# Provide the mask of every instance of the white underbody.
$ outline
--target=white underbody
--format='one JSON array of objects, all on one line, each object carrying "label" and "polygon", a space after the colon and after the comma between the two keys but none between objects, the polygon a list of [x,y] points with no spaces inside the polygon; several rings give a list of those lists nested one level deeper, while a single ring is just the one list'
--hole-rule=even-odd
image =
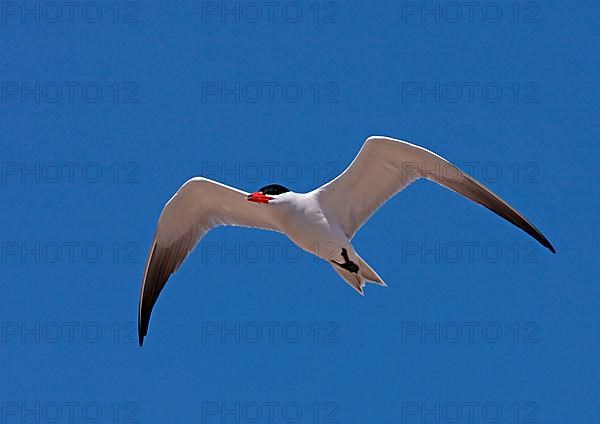
[{"label": "white underbody", "polygon": [[305,193],[288,192],[278,196],[276,200],[263,206],[272,217],[281,232],[302,249],[327,261],[336,261],[343,264],[342,249],[346,249],[349,257],[353,262],[358,263],[358,258],[350,242],[337,222],[332,219],[332,215],[319,202],[315,192]]},{"label": "white underbody", "polygon": [[359,293],[364,295],[363,288],[368,281],[385,287],[385,284],[373,269],[361,259],[353,247],[348,237],[336,219],[336,211],[329,208],[320,201],[320,195],[319,190],[308,193],[301,193],[289,192],[278,195],[266,205],[261,205],[279,231],[288,236],[290,240],[304,250],[328,262],[339,275],[345,281]]}]

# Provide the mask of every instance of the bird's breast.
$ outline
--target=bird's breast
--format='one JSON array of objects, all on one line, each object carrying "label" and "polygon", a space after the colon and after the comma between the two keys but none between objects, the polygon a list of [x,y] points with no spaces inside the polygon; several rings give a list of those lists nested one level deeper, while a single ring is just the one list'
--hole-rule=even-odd
[{"label": "bird's breast", "polygon": [[337,255],[342,248],[348,244],[347,240],[341,229],[336,225],[328,220],[321,210],[317,210],[309,208],[297,208],[289,213],[284,220],[284,232],[293,242],[306,251],[322,258],[328,259]]}]

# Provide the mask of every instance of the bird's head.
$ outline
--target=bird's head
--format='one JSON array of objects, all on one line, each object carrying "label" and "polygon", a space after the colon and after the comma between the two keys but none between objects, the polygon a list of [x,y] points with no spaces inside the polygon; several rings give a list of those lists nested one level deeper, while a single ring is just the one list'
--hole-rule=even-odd
[{"label": "bird's head", "polygon": [[253,202],[265,204],[269,204],[271,201],[276,201],[280,195],[291,191],[287,188],[278,184],[271,184],[261,188],[257,191],[252,193],[247,196],[247,200]]}]

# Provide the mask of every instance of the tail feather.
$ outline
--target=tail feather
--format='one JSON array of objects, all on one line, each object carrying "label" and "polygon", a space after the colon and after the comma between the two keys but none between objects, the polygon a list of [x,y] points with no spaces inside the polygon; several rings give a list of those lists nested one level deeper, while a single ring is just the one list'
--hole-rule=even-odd
[{"label": "tail feather", "polygon": [[367,282],[379,285],[384,287],[388,287],[385,283],[377,273],[358,255],[359,263],[359,272],[361,275]]},{"label": "tail feather", "polygon": [[353,273],[335,264],[332,264],[333,269],[337,272],[340,277],[360,294],[364,297],[364,288],[367,283],[371,283],[386,287],[388,287],[381,278],[363,259],[358,256],[359,262],[359,269],[358,273]]},{"label": "tail feather", "polygon": [[343,279],[362,296],[364,296],[364,288],[366,281],[362,278],[358,274],[352,273],[336,265],[332,265],[333,268],[338,274]]}]

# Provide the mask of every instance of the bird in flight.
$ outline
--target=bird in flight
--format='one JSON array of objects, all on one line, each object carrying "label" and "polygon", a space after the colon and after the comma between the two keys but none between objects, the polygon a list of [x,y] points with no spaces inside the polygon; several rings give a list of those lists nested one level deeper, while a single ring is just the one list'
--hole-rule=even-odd
[{"label": "bird in flight", "polygon": [[524,231],[555,254],[555,249],[542,233],[511,206],[474,179],[438,155],[426,149],[403,141],[375,135],[367,139],[357,156],[344,172],[328,183],[308,193],[297,193],[277,184],[272,184],[250,193],[201,177],[195,177],[186,182],[166,204],[159,218],[155,235],[148,256],[143,277],[139,304],[138,329],[140,347],[147,333],[151,312],[170,275],[176,271],[189,253],[207,232],[218,226],[232,226],[258,228],[282,233],[304,250],[327,261],[344,281],[363,296],[366,282],[386,286],[378,274],[358,255],[351,242],[355,234],[382,204],[416,180],[422,178],[433,181],[487,208]]}]

